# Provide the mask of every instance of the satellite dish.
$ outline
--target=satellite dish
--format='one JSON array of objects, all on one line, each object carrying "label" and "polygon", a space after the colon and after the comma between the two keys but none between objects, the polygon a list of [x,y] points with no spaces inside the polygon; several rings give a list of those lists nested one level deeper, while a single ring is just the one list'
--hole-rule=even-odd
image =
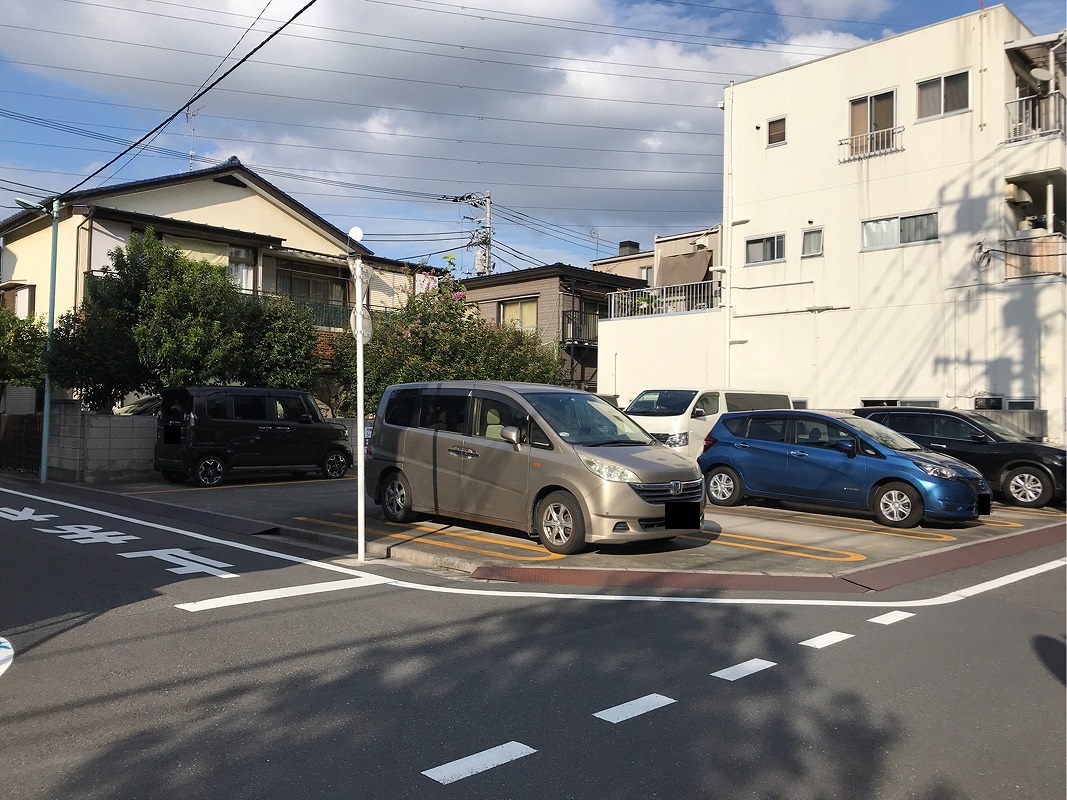
[{"label": "satellite dish", "polygon": [[1051,71],[1043,67],[1035,67],[1030,72],[1031,77],[1040,82],[1047,82],[1051,80],[1053,76]]},{"label": "satellite dish", "polygon": [[362,240],[364,233],[360,227],[356,226],[350,229],[348,233],[348,237],[353,241],[358,242]]}]

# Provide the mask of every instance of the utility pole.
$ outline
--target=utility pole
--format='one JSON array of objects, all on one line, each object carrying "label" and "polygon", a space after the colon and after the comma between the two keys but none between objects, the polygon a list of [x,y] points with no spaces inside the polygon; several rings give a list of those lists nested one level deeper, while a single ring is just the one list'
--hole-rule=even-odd
[{"label": "utility pole", "polygon": [[470,242],[467,246],[468,249],[480,248],[475,260],[475,270],[478,275],[489,274],[493,272],[494,266],[492,259],[491,194],[487,192],[483,194],[475,193],[459,196],[443,198],[456,202],[464,203],[476,208],[485,208],[484,221],[476,218],[465,217],[463,218],[477,222],[485,223],[472,233]]}]

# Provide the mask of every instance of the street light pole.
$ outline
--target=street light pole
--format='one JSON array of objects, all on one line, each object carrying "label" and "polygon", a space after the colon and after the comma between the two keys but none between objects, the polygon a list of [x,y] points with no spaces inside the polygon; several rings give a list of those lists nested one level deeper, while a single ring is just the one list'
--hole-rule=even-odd
[{"label": "street light pole", "polygon": [[[365,327],[364,268],[361,255],[353,247],[348,254],[348,267],[354,282],[355,301],[350,322],[350,326],[356,343],[357,399],[358,440],[355,447],[357,478],[357,557],[360,562],[366,559],[366,533],[365,528],[366,510],[365,459],[365,416],[364,341],[369,332]],[[358,243],[364,234],[360,227],[353,227],[349,232],[350,241]]]},{"label": "street light pole", "polygon": [[58,229],[60,206],[60,199],[57,195],[53,200],[51,211],[42,204],[23,200],[16,198],[16,203],[23,208],[40,211],[52,217],[50,270],[49,275],[49,297],[47,321],[46,350],[44,369],[44,388],[40,474],[40,484],[47,482],[50,438],[51,396],[51,379],[49,365],[49,360],[52,344],[55,319],[55,297],[57,277]]}]

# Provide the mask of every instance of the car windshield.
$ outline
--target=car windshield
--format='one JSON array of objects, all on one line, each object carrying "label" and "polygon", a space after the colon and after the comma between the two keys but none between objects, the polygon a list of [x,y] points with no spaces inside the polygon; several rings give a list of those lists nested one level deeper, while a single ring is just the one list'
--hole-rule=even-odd
[{"label": "car windshield", "polygon": [[647,433],[617,408],[595,395],[584,392],[544,392],[523,395],[524,397],[543,419],[559,436],[570,444],[588,446],[617,446],[646,445],[654,441]]},{"label": "car windshield", "polygon": [[979,413],[972,414],[967,417],[1006,441],[1019,442],[1033,441],[1025,432],[1011,424],[1003,421],[998,421]]},{"label": "car windshield", "polygon": [[906,437],[889,428],[864,417],[852,417],[847,420],[847,424],[877,443],[892,450],[907,452],[922,451],[924,448]]},{"label": "car windshield", "polygon": [[677,416],[685,413],[696,394],[696,390],[675,390],[658,389],[644,391],[629,404],[625,410],[627,414],[645,416]]}]

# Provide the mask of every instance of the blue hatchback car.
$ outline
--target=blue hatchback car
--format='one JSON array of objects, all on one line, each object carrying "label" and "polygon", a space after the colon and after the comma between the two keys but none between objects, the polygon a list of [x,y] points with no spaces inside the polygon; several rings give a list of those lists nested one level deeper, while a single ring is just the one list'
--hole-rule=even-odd
[{"label": "blue hatchback car", "polygon": [[922,518],[959,521],[972,520],[990,512],[991,496],[987,483],[975,468],[950,456],[929,451],[891,429],[867,419],[845,413],[799,410],[772,410],[724,413],[705,439],[705,451],[698,458],[710,503],[721,506],[735,506],[747,497],[777,499],[866,510],[880,523],[892,527],[914,527]]}]

